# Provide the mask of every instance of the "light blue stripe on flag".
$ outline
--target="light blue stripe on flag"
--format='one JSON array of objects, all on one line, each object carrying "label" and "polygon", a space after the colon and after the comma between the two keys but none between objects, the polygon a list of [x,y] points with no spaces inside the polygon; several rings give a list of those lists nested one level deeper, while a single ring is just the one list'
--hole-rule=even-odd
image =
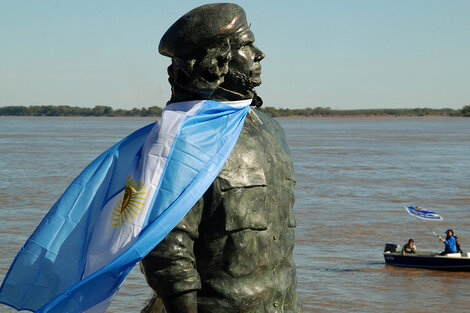
[{"label": "light blue stripe on flag", "polygon": [[[158,186],[146,223],[139,236],[131,246],[102,268],[81,279],[88,242],[95,226],[99,212],[107,200],[123,190],[134,155],[138,154],[151,126],[141,129],[106,152],[96,160],[78,177],[76,181],[87,181],[70,187],[46,217],[17,256],[0,290],[0,301],[18,309],[38,310],[38,312],[98,312],[94,308],[102,312],[107,306],[99,306],[114,295],[133,266],[154,248],[174,227],[204,193],[220,171],[234,146],[242,129],[245,116],[249,109],[249,101],[237,103],[221,103],[213,101],[205,101],[196,114],[186,117],[179,130]],[[62,229],[64,224],[72,230],[64,235],[56,236],[55,240],[45,240],[48,233],[57,232],[57,228]],[[74,216],[69,208],[72,203],[83,213]],[[39,229],[47,234],[39,240],[35,235]],[[62,251],[74,250],[70,257],[62,256]],[[53,209],[61,202],[64,209],[59,212]],[[36,265],[34,269],[23,272],[31,264]],[[116,150],[116,146],[123,147],[128,145],[129,149]],[[50,224],[47,220],[60,222]],[[115,179],[119,178],[120,184],[115,183]],[[30,296],[38,290],[37,296]],[[49,247],[54,247],[54,251],[49,251]],[[68,200],[69,193],[74,196]],[[92,214],[89,210],[99,211]],[[60,284],[54,284],[57,278]],[[48,292],[40,291],[48,288]],[[70,247],[63,246],[70,243]],[[33,277],[40,277],[36,281]]]}]

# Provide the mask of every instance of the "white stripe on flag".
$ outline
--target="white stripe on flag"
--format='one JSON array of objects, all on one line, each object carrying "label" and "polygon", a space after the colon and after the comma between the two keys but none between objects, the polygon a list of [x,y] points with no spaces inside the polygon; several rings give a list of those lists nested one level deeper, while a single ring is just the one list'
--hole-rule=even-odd
[{"label": "white stripe on flag", "polygon": [[140,159],[131,171],[125,189],[115,196],[104,206],[92,236],[87,255],[86,265],[83,277],[86,277],[107,264],[133,244],[143,228],[156,191],[172,148],[174,140],[182,124],[187,116],[194,115],[205,101],[191,101],[182,103],[176,103],[166,107],[158,124],[154,126],[143,147]]}]

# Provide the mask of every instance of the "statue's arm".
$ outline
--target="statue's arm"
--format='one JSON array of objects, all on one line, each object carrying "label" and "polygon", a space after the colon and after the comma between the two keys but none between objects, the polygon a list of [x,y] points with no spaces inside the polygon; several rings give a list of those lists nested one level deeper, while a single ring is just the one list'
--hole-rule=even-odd
[{"label": "statue's arm", "polygon": [[197,290],[201,288],[200,278],[196,268],[196,264],[194,252],[194,242],[199,236],[198,229],[201,219],[203,204],[203,199],[200,199],[174,229],[166,236],[164,240],[147,255],[142,261],[142,265],[143,271],[148,283],[163,300],[167,313],[179,312],[184,313],[190,313],[197,312]]}]

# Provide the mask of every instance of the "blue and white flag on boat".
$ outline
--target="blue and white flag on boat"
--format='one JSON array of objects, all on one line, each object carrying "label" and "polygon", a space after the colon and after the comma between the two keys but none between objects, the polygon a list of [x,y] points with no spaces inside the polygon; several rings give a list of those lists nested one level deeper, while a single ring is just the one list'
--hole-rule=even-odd
[{"label": "blue and white flag on boat", "polygon": [[37,312],[104,312],[126,277],[135,264],[149,253],[178,223],[205,192],[216,177],[230,154],[240,134],[251,100],[247,100],[223,103],[208,100],[174,103],[166,107],[159,122],[143,127],[110,148],[91,163],[72,183],[39,225],[17,255],[0,288],[0,302],[20,310],[29,310]]},{"label": "blue and white flag on boat", "polygon": [[428,220],[438,220],[440,221],[444,219],[438,214],[427,209],[417,206],[409,206],[404,209],[411,215],[421,219]]}]

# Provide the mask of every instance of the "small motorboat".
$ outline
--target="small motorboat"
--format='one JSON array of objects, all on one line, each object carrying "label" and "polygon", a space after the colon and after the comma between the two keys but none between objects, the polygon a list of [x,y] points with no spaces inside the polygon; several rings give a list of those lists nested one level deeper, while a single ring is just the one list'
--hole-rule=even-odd
[{"label": "small motorboat", "polygon": [[452,271],[470,271],[470,253],[452,253],[444,255],[440,255],[440,253],[420,251],[416,254],[408,254],[402,255],[399,245],[387,243],[384,250],[384,258],[387,265],[430,269]]}]

